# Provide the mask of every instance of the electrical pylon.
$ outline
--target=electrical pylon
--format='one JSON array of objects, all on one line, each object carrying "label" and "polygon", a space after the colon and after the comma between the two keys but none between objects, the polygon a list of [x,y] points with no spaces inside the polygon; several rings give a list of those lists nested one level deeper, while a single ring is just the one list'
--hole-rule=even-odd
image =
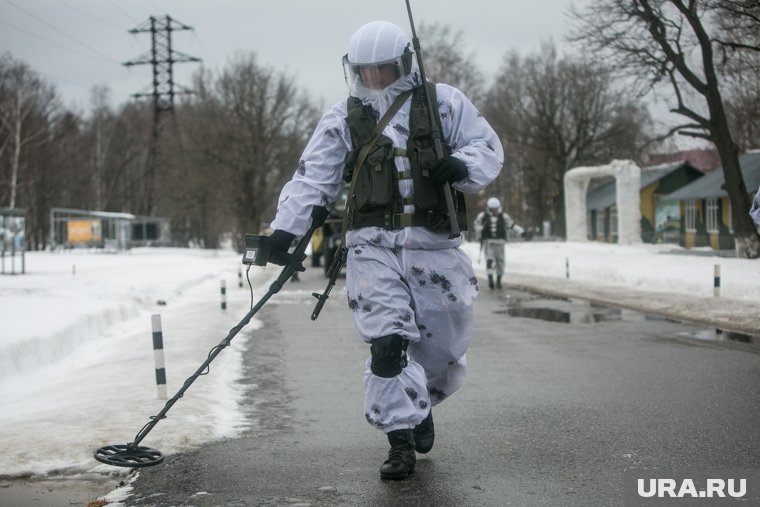
[{"label": "electrical pylon", "polygon": [[153,97],[153,117],[150,144],[146,166],[143,191],[144,195],[141,213],[149,215],[153,212],[154,202],[153,187],[158,161],[158,150],[164,118],[167,114],[173,117],[175,96],[194,92],[174,83],[173,67],[174,63],[200,62],[200,59],[174,50],[172,46],[172,32],[193,29],[166,15],[162,17],[153,16],[128,32],[132,34],[151,33],[151,50],[136,58],[123,64],[128,67],[136,65],[152,65],[153,82],[143,91],[133,94],[135,98]]}]

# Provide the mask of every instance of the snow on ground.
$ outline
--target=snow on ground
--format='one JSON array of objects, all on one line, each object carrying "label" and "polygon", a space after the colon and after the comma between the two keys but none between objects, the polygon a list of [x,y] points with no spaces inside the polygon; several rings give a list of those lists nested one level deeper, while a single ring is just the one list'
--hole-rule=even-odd
[{"label": "snow on ground", "polygon": [[[156,396],[150,315],[159,312],[162,316],[169,397],[173,395],[247,311],[250,300],[249,287],[238,288],[240,256],[234,252],[181,249],[135,249],[128,253],[114,254],[81,251],[64,253],[28,252],[25,275],[0,276],[0,434],[0,475],[114,474],[129,471],[100,464],[91,457],[95,449],[104,445],[129,443],[152,415],[158,414],[165,402]],[[623,246],[589,243],[526,242],[507,245],[507,272],[565,278],[566,258],[569,262],[572,281],[590,286],[599,281],[622,287],[711,296],[714,264],[721,264],[723,295],[760,303],[760,261],[685,254],[674,246]],[[242,374],[242,355],[247,337],[243,332],[212,362],[210,375],[201,377],[141,443],[170,455],[212,440],[233,436],[246,429],[246,409],[241,404],[243,393],[236,381]],[[280,269],[276,267],[251,269],[255,300],[259,299]],[[485,275],[485,263],[479,256],[477,243],[464,244],[480,276]],[[220,280],[227,282],[228,311],[220,310]],[[251,330],[260,324],[254,319]]]},{"label": "snow on ground", "polygon": [[[645,244],[629,246],[592,242],[509,242],[506,252],[506,272],[565,278],[567,261],[571,280],[580,283],[592,284],[601,283],[618,285],[637,290],[659,291],[690,295],[713,296],[714,264],[720,264],[721,292],[722,297],[760,301],[760,260],[737,259],[716,256],[708,249],[695,249],[690,252],[676,245],[662,244]],[[468,243],[463,246],[475,264],[477,274],[485,277],[485,263],[478,251],[478,243]]]},{"label": "snow on ground", "polygon": [[[143,425],[165,405],[157,399],[150,316],[159,312],[162,317],[168,396],[172,396],[205,359],[207,354],[247,312],[250,299],[248,285],[238,289],[239,254],[229,252],[180,249],[137,249],[125,254],[80,252],[60,253],[28,252],[25,275],[0,277],[0,412],[0,475],[103,472],[121,470],[97,463],[91,455],[98,446],[130,443]],[[241,355],[246,337],[242,333],[212,362],[210,375],[199,377],[188,393],[154,429],[142,443],[170,454],[212,439],[234,436],[245,426],[238,402],[243,394],[234,382],[242,373]],[[276,271],[269,269],[250,270],[255,292],[262,295]],[[221,310],[220,280],[226,281],[228,305],[226,313]]]}]

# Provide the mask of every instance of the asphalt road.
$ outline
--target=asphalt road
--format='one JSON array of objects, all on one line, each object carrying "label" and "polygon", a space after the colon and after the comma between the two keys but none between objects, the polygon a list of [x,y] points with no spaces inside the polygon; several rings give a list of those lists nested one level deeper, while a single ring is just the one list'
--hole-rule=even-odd
[{"label": "asphalt road", "polygon": [[[244,437],[206,445],[191,453],[167,456],[164,464],[141,471],[127,506],[384,505],[458,506],[623,505],[623,470],[637,468],[719,470],[760,468],[760,396],[760,352],[752,347],[705,341],[684,336],[699,328],[631,312],[591,307],[585,302],[540,298],[519,290],[491,291],[483,287],[476,308],[477,336],[468,354],[468,381],[463,389],[435,409],[436,445],[430,454],[418,457],[416,473],[406,481],[381,482],[378,471],[388,449],[385,436],[365,423],[362,407],[362,371],[368,348],[355,337],[341,283],[316,323],[309,320],[314,301],[309,292],[325,285],[319,270],[310,269],[299,283],[291,283],[257,315],[265,325],[254,333],[247,356],[248,408],[253,427]],[[567,316],[568,323],[508,315],[507,302],[511,307],[532,308],[518,313],[552,319]]]}]

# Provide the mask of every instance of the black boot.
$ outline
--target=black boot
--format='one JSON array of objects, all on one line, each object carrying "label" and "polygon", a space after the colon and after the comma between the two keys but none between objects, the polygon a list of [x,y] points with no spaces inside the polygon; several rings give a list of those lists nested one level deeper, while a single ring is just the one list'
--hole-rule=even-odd
[{"label": "black boot", "polygon": [[399,480],[407,478],[414,471],[416,460],[412,430],[408,429],[392,431],[386,434],[391,447],[388,453],[388,458],[383,464],[380,469],[381,480]]},{"label": "black boot", "polygon": [[496,287],[497,289],[501,289],[502,287],[501,281],[502,277],[503,276],[499,275],[496,280]]},{"label": "black boot", "polygon": [[490,289],[494,289],[494,282],[493,275],[489,274],[488,277],[488,284]]},{"label": "black boot", "polygon": [[433,447],[435,434],[434,431],[434,425],[432,415],[432,409],[428,415],[419,425],[414,428],[413,433],[415,448],[417,452],[424,454],[430,451]]}]

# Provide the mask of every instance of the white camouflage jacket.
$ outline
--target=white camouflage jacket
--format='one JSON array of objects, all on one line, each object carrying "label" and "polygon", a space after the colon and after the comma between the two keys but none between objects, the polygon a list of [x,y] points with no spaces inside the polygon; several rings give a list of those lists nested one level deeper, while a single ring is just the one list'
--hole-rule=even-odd
[{"label": "white camouflage jacket", "polygon": [[[349,130],[346,120],[347,106],[344,101],[336,104],[324,113],[303,153],[295,174],[282,190],[275,219],[271,224],[272,229],[281,229],[301,237],[310,226],[310,211],[313,205],[328,205],[333,202],[343,185],[344,158],[352,148]],[[465,193],[474,193],[483,189],[499,174],[504,162],[504,153],[497,135],[482,115],[460,90],[444,84],[437,84],[438,107],[442,123],[443,139],[452,149],[453,155],[465,162],[470,175],[452,186]],[[397,247],[431,249],[455,247],[461,244],[461,238],[449,239],[447,234],[434,232],[422,227],[409,227],[402,229],[386,230],[374,226],[348,231],[347,246],[370,243],[389,248]],[[406,148],[411,97],[385,127],[383,134],[391,139],[396,147]],[[413,86],[418,79],[414,73],[404,78],[386,95],[366,102],[372,105],[379,117],[385,113],[399,94]],[[402,198],[413,194],[412,180],[399,180],[399,188]],[[395,161],[398,171],[410,170],[409,158],[398,156]],[[404,213],[414,212],[414,205],[405,205]]]}]

